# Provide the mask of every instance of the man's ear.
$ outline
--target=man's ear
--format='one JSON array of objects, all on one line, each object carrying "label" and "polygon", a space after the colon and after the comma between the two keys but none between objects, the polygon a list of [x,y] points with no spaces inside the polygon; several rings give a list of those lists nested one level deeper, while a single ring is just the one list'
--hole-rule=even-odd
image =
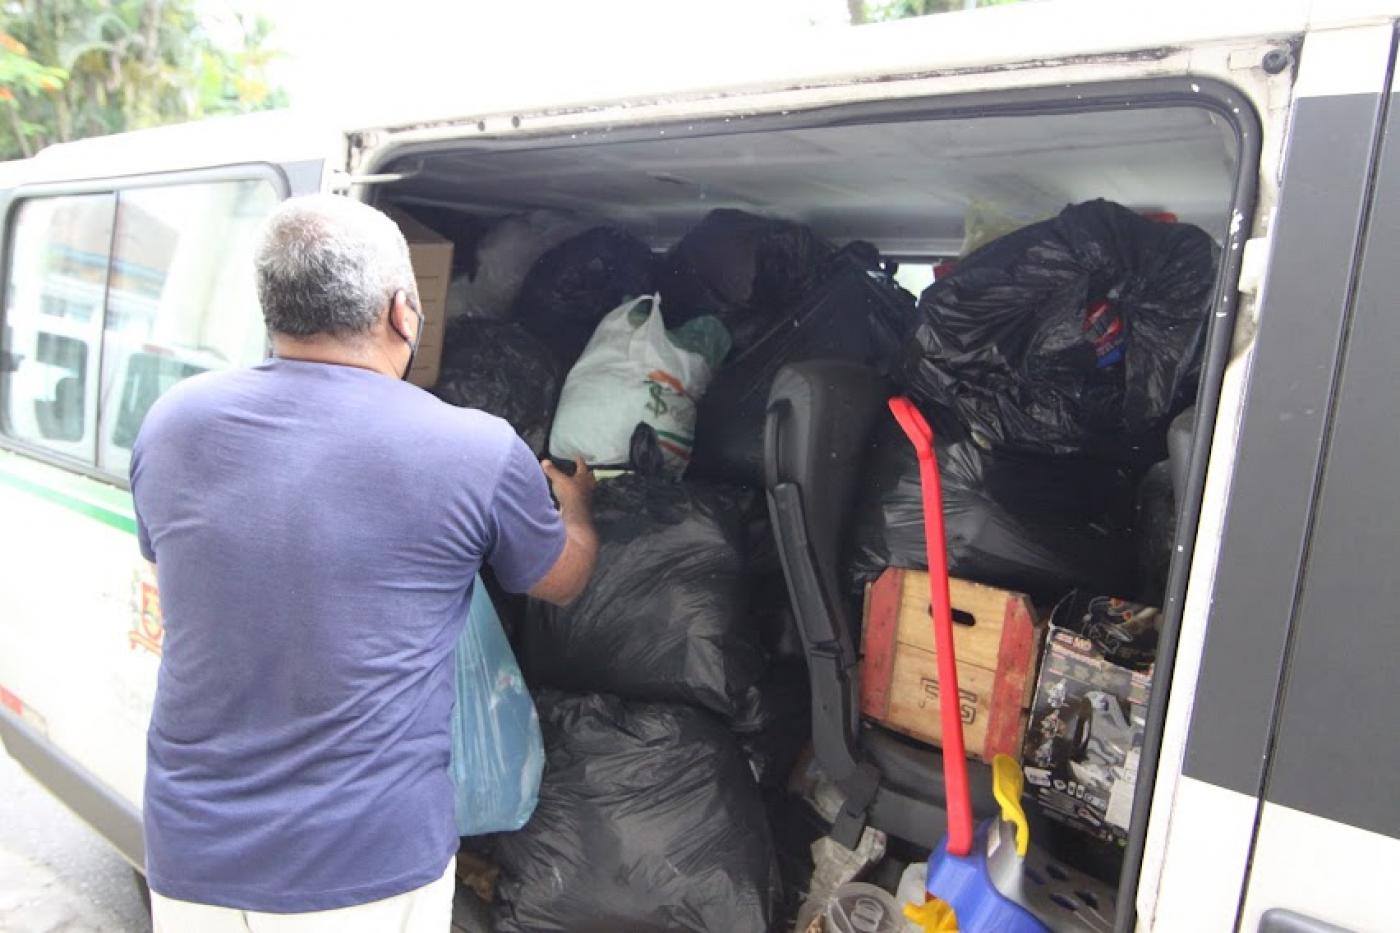
[{"label": "man's ear", "polygon": [[410,304],[406,292],[401,289],[396,291],[391,301],[388,316],[388,326],[404,340],[411,343],[413,339],[414,328],[410,326],[410,314],[417,314]]}]

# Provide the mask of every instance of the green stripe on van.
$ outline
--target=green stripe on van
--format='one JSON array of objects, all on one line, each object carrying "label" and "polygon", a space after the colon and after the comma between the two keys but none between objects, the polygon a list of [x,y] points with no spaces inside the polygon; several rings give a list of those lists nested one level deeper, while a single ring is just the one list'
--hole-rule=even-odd
[{"label": "green stripe on van", "polygon": [[131,496],[128,492],[83,476],[71,473],[62,468],[34,462],[17,455],[0,453],[0,484],[18,489],[96,520],[130,534],[137,533]]}]

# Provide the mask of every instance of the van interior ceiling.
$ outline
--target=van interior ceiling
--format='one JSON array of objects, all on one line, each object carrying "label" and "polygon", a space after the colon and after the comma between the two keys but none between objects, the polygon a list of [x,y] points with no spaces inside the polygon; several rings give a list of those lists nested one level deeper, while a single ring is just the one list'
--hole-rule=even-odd
[{"label": "van interior ceiling", "polygon": [[477,143],[402,156],[381,169],[412,176],[384,188],[381,198],[403,204],[447,207],[485,218],[545,207],[607,219],[661,250],[670,247],[710,210],[728,207],[800,221],[834,243],[863,238],[891,257],[945,257],[959,254],[968,208],[982,204],[998,214],[1028,222],[1054,215],[1066,205],[1101,197],[1144,212],[1169,212],[1208,231],[1218,242],[1224,237],[1237,156],[1235,134],[1220,116],[1204,108],[1166,107],[1072,113],[807,127],[796,114],[793,128],[675,137],[653,129],[646,138],[607,142],[607,134],[573,134],[568,138]]},{"label": "van interior ceiling", "polygon": [[[1235,126],[1209,108],[1180,105],[975,116],[884,115],[875,123],[829,112],[599,130],[405,146],[374,165],[373,171],[399,177],[353,192],[377,204],[415,216],[455,243],[454,276],[472,276],[477,239],[502,218],[538,210],[558,211],[625,230],[659,256],[670,250],[714,210],[724,208],[800,223],[834,246],[862,240],[880,251],[912,314],[913,301],[951,261],[1015,228],[1054,217],[1068,206],[1102,198],[1154,219],[1177,220],[1200,227],[1218,246],[1226,241],[1241,157]],[[1109,905],[1123,855],[1103,836],[1084,844],[1076,897],[1091,887]],[[910,741],[920,733],[896,727],[879,764],[893,784],[900,760],[925,760],[934,750]],[[1093,909],[1061,918],[1055,929],[1104,929],[1105,916]],[[1060,826],[1035,821],[1034,837],[1074,848],[1079,837]],[[910,834],[923,847],[893,842],[890,853],[927,859],[930,842]],[[1029,586],[1000,585],[1030,594],[1044,622],[1052,605]],[[1173,549],[1165,544],[1153,576],[1165,582]],[[878,484],[874,466],[852,479],[856,488]],[[539,667],[529,644],[522,655],[527,676]],[[705,439],[703,407],[694,440],[697,459]],[[563,641],[581,624],[574,618],[555,630]],[[853,641],[860,650],[861,608],[856,607]],[[1032,483],[1017,490],[1023,502],[1036,498]],[[778,842],[785,890],[792,882]],[[1176,475],[1175,511],[1185,501]],[[796,905],[783,905],[782,917],[791,922]],[[1036,686],[1033,666],[1026,695]],[[1181,443],[1180,417],[1172,428]]]}]

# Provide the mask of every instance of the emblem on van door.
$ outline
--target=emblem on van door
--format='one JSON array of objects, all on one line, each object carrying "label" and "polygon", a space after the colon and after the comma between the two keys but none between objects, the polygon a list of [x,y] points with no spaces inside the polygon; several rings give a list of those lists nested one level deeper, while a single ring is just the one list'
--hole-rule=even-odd
[{"label": "emblem on van door", "polygon": [[164,629],[156,578],[149,566],[143,564],[133,573],[132,607],[132,621],[128,635],[129,647],[133,650],[142,648],[159,658],[162,652]]}]

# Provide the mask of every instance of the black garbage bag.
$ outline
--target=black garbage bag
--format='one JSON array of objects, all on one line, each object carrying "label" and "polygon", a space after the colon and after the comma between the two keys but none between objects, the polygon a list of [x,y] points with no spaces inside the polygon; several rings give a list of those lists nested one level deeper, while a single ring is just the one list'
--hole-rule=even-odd
[{"label": "black garbage bag", "polygon": [[787,321],[718,371],[698,406],[694,449],[687,476],[754,486],[763,485],[763,430],[770,389],[777,372],[786,364],[815,359],[841,359],[885,370],[896,355],[902,335],[913,321],[914,297],[880,273],[872,273],[862,262],[849,258],[831,267],[827,277],[809,292]]},{"label": "black garbage bag", "polygon": [[810,894],[815,867],[811,845],[831,832],[832,824],[821,816],[810,802],[800,795],[783,788],[765,788],[763,792],[765,805],[776,851],[783,894],[778,920],[773,929],[783,931],[795,930],[798,913]]},{"label": "black garbage bag", "polygon": [[756,781],[763,787],[781,787],[787,782],[802,751],[811,738],[810,689],[807,666],[801,659],[775,664],[768,677],[747,690],[743,704],[729,724],[738,739]]},{"label": "black garbage bag", "polygon": [[742,353],[776,325],[815,282],[823,262],[833,249],[805,225],[762,216],[735,209],[719,209],[711,212],[672,248],[658,267],[658,281],[668,326],[673,327],[695,316],[715,313],[730,331],[735,354]]},{"label": "black garbage bag", "polygon": [[514,314],[533,334],[549,347],[565,371],[577,360],[600,320],[627,299],[653,292],[653,257],[647,244],[630,234],[614,227],[599,226],[559,243],[536,260],[517,295]]},{"label": "black garbage bag", "polygon": [[774,573],[750,574],[749,591],[750,617],[759,634],[766,652],[775,661],[805,658],[805,652],[792,608],[786,579],[780,570]]},{"label": "black garbage bag", "polygon": [[479,409],[507,420],[537,455],[545,452],[561,384],[556,366],[550,353],[531,335],[516,324],[477,318],[459,318],[447,324],[439,377],[431,392],[442,400],[454,405]]},{"label": "black garbage bag", "polygon": [[629,441],[629,451],[628,468],[644,476],[653,477],[660,477],[666,468],[658,436],[654,427],[646,422],[638,422]]},{"label": "black garbage bag", "polygon": [[[1129,533],[1135,491],[1128,471],[1117,465],[1081,457],[1034,456],[982,449],[947,411],[925,411],[933,428],[942,490],[949,571],[954,576],[1026,593],[1042,604],[1053,602],[1077,585],[1105,592],[1126,592],[1134,580],[1135,564]],[[873,432],[867,459],[867,481],[861,488],[854,512],[848,568],[855,598],[888,566],[927,569],[921,487],[915,450],[891,418],[880,418]]]},{"label": "black garbage bag", "polygon": [[496,854],[501,870],[495,914],[498,931],[593,933],[684,931],[766,933],[774,917],[781,888],[774,849],[759,791],[734,740],[720,721],[700,710],[682,705],[631,703],[606,695],[568,696],[545,691],[537,700],[547,758],[536,811],[523,830],[499,837]]},{"label": "black garbage bag", "polygon": [[1138,599],[1151,606],[1163,606],[1177,525],[1177,504],[1173,488],[1172,465],[1171,461],[1163,461],[1150,468],[1144,475],[1138,487],[1134,528],[1138,560],[1138,585],[1135,591]]},{"label": "black garbage bag", "polygon": [[1163,434],[1170,419],[1194,400],[1214,286],[1217,248],[1208,234],[1193,225],[1153,221],[1107,200],[1071,205],[1055,218],[1018,230],[971,253],[950,276],[931,285],[920,298],[917,324],[895,377],[919,403],[947,406],[994,446],[1044,452],[1100,454],[1145,466],[1165,455]]},{"label": "black garbage bag", "polygon": [[533,601],[523,636],[523,665],[530,684],[576,691],[603,691],[631,699],[687,702],[728,717],[734,715],[749,688],[761,678],[767,664],[760,637],[748,614],[746,576],[742,556],[741,495],[731,490],[630,474],[600,483],[593,497],[593,517],[600,544],[595,573],[584,593],[565,609]]}]

